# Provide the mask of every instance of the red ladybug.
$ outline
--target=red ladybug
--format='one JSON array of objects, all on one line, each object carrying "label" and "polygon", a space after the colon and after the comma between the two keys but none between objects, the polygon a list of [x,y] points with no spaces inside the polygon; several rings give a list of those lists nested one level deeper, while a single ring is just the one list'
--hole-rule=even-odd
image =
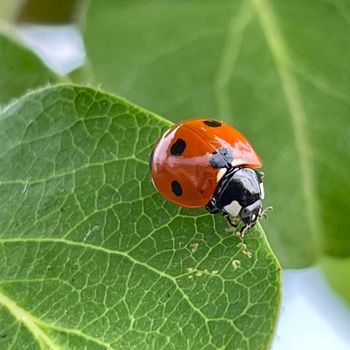
[{"label": "red ladybug", "polygon": [[[186,120],[174,125],[163,134],[155,145],[150,158],[150,167],[153,184],[162,195],[169,200],[183,207],[189,207],[193,208],[204,207],[211,213],[222,213],[229,223],[236,228],[240,226],[239,232],[242,236],[250,227],[254,226],[258,218],[264,214],[261,201],[264,197],[262,178],[263,174],[253,169],[262,167],[262,162],[245,137],[234,128],[220,121],[206,118],[195,118]],[[234,223],[231,218],[235,219]]]}]

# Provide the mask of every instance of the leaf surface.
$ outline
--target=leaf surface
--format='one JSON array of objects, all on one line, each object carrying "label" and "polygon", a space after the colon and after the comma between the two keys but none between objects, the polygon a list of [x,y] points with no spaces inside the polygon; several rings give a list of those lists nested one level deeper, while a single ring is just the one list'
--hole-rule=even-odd
[{"label": "leaf surface", "polygon": [[0,348],[61,349],[87,348],[92,349],[179,349],[184,348],[215,349],[220,348],[267,349],[272,339],[280,298],[280,268],[270,249],[260,225],[248,234],[243,245],[239,238],[225,231],[226,224],[222,217],[210,215],[203,210],[184,210],[166,201],[154,190],[149,177],[148,159],[151,148],[161,131],[169,126],[169,122],[147,111],[100,91],[84,87],[66,85],[44,89],[26,95],[2,111],[0,117],[0,277]]},{"label": "leaf surface", "polygon": [[328,281],[328,282],[337,293],[350,305],[350,280],[346,277],[350,275],[350,258],[330,258],[328,257],[321,260],[320,266]]},{"label": "leaf surface", "polygon": [[285,267],[306,267],[323,255],[350,256],[349,228],[350,224],[350,184],[345,175],[350,173],[350,131],[349,127],[350,99],[350,8],[347,1],[269,1],[265,0],[239,1],[175,1],[165,4],[161,1],[127,1],[92,1],[87,18],[86,34],[87,50],[96,74],[97,82],[175,121],[195,116],[207,115],[226,120],[244,133],[264,160],[266,204],[275,207],[265,224],[274,250]]}]

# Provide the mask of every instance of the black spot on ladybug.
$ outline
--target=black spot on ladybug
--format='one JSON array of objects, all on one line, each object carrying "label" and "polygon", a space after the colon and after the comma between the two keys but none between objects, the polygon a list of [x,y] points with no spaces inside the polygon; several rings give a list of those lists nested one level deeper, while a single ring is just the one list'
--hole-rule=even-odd
[{"label": "black spot on ladybug", "polygon": [[173,155],[178,156],[182,154],[186,147],[186,142],[181,138],[180,138],[175,141],[175,143],[171,146],[170,151],[171,155]]},{"label": "black spot on ladybug", "polygon": [[150,170],[151,170],[153,162],[154,150],[155,149],[153,149],[149,157],[149,166]]},{"label": "black spot on ladybug", "polygon": [[182,188],[179,182],[175,180],[171,182],[171,188],[173,193],[177,196],[181,196],[183,192],[182,189]]},{"label": "black spot on ladybug", "polygon": [[220,148],[216,151],[212,153],[212,156],[210,160],[210,164],[211,164],[213,168],[225,168],[223,167],[229,168],[231,167],[233,159],[233,153],[231,149],[226,147],[221,147],[223,148]]},{"label": "black spot on ladybug", "polygon": [[206,120],[203,123],[208,126],[213,127],[218,127],[222,126],[222,123],[218,121],[214,120],[208,120],[210,119]]}]

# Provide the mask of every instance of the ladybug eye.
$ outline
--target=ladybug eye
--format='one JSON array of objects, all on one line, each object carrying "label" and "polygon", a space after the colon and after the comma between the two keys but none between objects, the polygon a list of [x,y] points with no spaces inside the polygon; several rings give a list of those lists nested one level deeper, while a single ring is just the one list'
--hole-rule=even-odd
[{"label": "ladybug eye", "polygon": [[214,120],[208,120],[210,119],[206,120],[203,123],[206,125],[210,127],[219,127],[223,124],[221,122]]},{"label": "ladybug eye", "polygon": [[181,196],[183,192],[182,189],[182,188],[179,182],[175,180],[171,182],[171,188],[173,193],[177,196]]},{"label": "ladybug eye", "polygon": [[173,155],[178,156],[182,154],[186,147],[186,142],[181,138],[180,138],[175,141],[175,143],[171,146],[170,151],[171,155]]}]

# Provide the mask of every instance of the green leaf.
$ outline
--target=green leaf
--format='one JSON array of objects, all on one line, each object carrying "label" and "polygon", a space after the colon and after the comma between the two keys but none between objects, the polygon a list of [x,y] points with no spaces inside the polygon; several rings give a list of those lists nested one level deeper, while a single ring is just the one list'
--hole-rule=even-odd
[{"label": "green leaf", "polygon": [[87,18],[86,34],[87,50],[95,70],[97,82],[175,121],[190,117],[207,115],[226,120],[244,133],[263,157],[267,198],[265,204],[275,207],[265,224],[272,246],[285,267],[301,267],[310,265],[323,255],[350,256],[349,228],[350,224],[350,184],[346,176],[350,171],[350,133],[349,129],[350,95],[350,8],[347,1],[324,1],[312,0],[281,1],[254,0],[220,1],[194,0],[165,2],[159,1],[95,1],[91,2]]},{"label": "green leaf", "polygon": [[320,265],[328,281],[334,290],[345,300],[350,304],[350,282],[348,278],[347,278],[350,274],[350,258],[325,258],[321,260]]},{"label": "green leaf", "polygon": [[4,30],[0,34],[0,104],[3,104],[13,98],[18,97],[29,90],[33,88],[45,85],[51,82],[57,82],[59,77],[49,69],[44,64],[31,50],[24,46],[16,34],[15,29],[8,29],[0,28]]},{"label": "green leaf", "polygon": [[5,21],[10,22],[13,20],[20,5],[22,1],[23,0],[14,0],[10,1],[6,0],[0,0],[0,19]]},{"label": "green leaf", "polygon": [[152,145],[169,123],[154,114],[100,91],[85,87],[65,85],[45,89],[26,95],[1,112],[0,119],[0,280],[0,348],[107,349],[215,349],[220,348],[267,349],[271,341],[278,310],[280,295],[280,268],[270,249],[260,225],[247,234],[243,245],[239,238],[225,231],[227,225],[221,216],[213,216],[202,210],[184,210],[163,199],[152,186],[149,175],[148,158]]}]

